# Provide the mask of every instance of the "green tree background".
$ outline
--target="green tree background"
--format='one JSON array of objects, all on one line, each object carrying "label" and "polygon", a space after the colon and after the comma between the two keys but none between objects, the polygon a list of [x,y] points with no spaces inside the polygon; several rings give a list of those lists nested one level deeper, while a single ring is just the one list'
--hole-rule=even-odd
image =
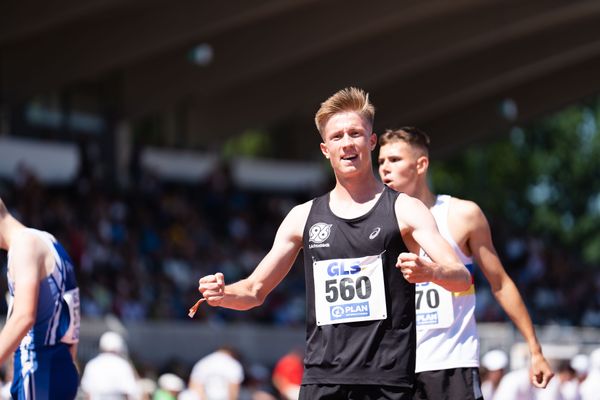
[{"label": "green tree background", "polygon": [[600,97],[572,106],[521,127],[515,127],[502,139],[496,142],[472,146],[459,155],[434,163],[431,168],[431,182],[437,193],[447,193],[476,201],[482,208],[491,221],[500,218],[516,232],[533,235],[542,239],[550,246],[565,250],[580,263],[600,268],[600,135],[598,131],[600,124]]}]

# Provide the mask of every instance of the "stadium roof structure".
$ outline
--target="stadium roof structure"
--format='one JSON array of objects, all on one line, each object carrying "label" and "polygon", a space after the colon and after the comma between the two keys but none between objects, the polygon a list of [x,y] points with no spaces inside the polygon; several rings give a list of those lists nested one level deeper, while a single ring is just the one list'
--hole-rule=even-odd
[{"label": "stadium roof structure", "polygon": [[290,118],[312,129],[312,120],[319,103],[340,88],[352,85],[368,89],[377,108],[376,130],[404,125],[418,125],[432,134],[437,148],[450,149],[600,91],[600,0],[236,0],[214,1],[120,0],[66,0],[55,2],[31,0],[0,2],[0,103],[10,107],[36,94],[82,86],[101,87],[118,118],[128,120],[185,105],[197,135],[214,135],[215,141],[248,126],[267,126]]}]

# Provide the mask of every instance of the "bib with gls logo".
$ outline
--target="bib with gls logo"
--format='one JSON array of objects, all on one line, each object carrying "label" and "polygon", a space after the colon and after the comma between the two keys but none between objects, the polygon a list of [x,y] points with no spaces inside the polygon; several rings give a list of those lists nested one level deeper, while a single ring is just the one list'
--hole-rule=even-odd
[{"label": "bib with gls logo", "polygon": [[386,319],[387,315],[382,256],[376,255],[359,258],[333,259],[313,262],[313,270],[315,294],[315,310],[316,320],[318,326],[343,323],[376,320]]}]

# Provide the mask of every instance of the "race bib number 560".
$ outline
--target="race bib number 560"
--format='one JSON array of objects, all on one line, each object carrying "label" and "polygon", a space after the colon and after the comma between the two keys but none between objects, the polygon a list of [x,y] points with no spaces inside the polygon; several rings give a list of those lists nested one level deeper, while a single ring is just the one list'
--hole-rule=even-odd
[{"label": "race bib number 560", "polygon": [[382,259],[380,255],[359,258],[337,259],[317,261],[313,262],[313,270],[315,293],[315,311],[318,326],[342,323],[386,319],[387,315]]}]

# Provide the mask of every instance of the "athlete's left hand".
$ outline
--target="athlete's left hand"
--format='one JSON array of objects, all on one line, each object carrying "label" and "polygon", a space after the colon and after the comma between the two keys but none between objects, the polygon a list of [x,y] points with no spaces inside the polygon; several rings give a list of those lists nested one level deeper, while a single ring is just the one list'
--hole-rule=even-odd
[{"label": "athlete's left hand", "polygon": [[531,357],[530,378],[533,385],[538,388],[545,388],[548,384],[554,375],[554,374],[548,363],[544,357],[541,353],[537,354],[532,354]]},{"label": "athlete's left hand", "polygon": [[404,252],[399,255],[397,260],[396,267],[400,269],[405,279],[411,283],[417,283],[430,282],[434,280],[434,272],[436,264],[424,257],[421,257],[413,253]]}]

